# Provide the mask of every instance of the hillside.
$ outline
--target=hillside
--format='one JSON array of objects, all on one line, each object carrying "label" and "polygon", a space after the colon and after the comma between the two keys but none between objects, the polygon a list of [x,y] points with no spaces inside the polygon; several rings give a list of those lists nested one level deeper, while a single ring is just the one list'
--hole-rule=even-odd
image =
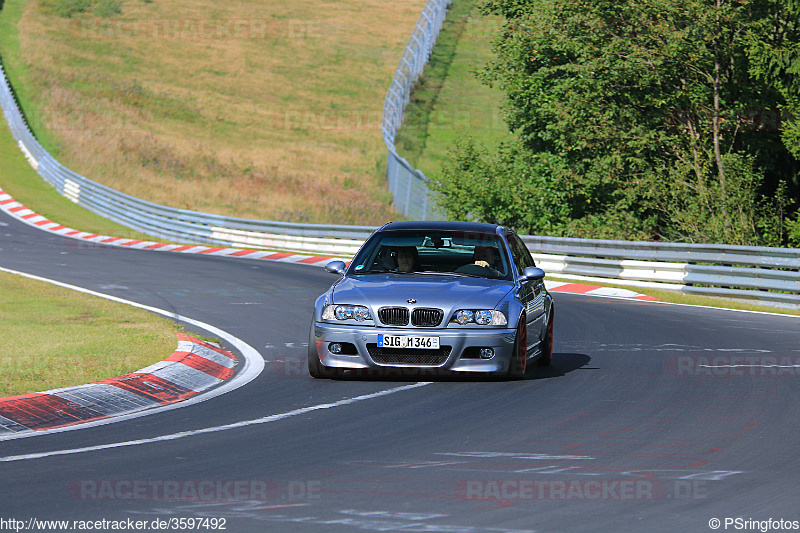
[{"label": "hillside", "polygon": [[424,5],[423,0],[325,2],[309,0],[288,3],[272,0],[221,3],[204,0],[126,0],[118,13],[100,8],[116,3],[97,2],[85,12],[65,17],[61,0],[6,0],[1,15],[5,27],[17,30],[4,32],[0,51],[27,117],[39,139],[64,164],[89,178],[135,196],[177,207],[252,218],[331,223],[376,224],[395,217],[384,181],[385,151],[379,132],[384,96],[403,48]]}]

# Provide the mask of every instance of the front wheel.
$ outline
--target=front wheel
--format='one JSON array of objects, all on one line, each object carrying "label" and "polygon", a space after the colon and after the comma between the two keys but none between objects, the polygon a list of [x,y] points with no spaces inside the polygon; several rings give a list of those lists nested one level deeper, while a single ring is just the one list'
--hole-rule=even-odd
[{"label": "front wheel", "polygon": [[314,325],[312,324],[309,336],[307,360],[309,374],[314,378],[329,378],[335,376],[335,369],[326,366],[321,363],[317,349],[314,332]]},{"label": "front wheel", "polygon": [[513,354],[509,367],[509,376],[513,378],[521,378],[525,377],[527,366],[527,330],[525,316],[523,315],[520,319],[517,329]]},{"label": "front wheel", "polygon": [[552,361],[553,347],[553,328],[554,312],[551,308],[545,333],[541,343],[541,355],[538,361],[538,365],[543,367],[551,365]]}]

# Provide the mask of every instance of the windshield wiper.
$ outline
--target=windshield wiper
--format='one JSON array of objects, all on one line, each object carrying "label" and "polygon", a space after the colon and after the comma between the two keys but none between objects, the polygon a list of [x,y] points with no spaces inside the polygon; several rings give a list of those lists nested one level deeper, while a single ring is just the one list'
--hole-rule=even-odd
[{"label": "windshield wiper", "polygon": [[384,274],[388,273],[393,274],[422,274],[427,275],[450,276],[461,276],[476,277],[480,278],[485,276],[453,272],[429,271],[420,270],[408,271],[403,271],[387,269],[371,269],[371,270],[355,272],[356,275],[367,274]]}]

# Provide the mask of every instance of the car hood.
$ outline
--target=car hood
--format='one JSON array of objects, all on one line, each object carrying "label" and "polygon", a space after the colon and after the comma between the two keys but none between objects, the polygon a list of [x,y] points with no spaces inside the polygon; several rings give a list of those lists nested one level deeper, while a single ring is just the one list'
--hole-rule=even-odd
[{"label": "car hood", "polygon": [[[332,303],[361,305],[365,305],[376,310],[383,306],[430,307],[440,308],[447,312],[462,308],[481,309],[494,309],[515,286],[509,281],[470,277],[426,274],[372,274],[346,277],[333,287]],[[415,299],[415,303],[409,303],[409,299]]]}]

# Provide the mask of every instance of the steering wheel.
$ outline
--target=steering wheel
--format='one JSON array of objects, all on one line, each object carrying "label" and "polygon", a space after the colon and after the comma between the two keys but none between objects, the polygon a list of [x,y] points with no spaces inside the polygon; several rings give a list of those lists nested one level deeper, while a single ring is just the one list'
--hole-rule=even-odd
[{"label": "steering wheel", "polygon": [[494,278],[498,277],[499,272],[490,267],[486,267],[472,263],[468,263],[458,268],[453,272],[458,273],[483,277],[490,277]]}]

